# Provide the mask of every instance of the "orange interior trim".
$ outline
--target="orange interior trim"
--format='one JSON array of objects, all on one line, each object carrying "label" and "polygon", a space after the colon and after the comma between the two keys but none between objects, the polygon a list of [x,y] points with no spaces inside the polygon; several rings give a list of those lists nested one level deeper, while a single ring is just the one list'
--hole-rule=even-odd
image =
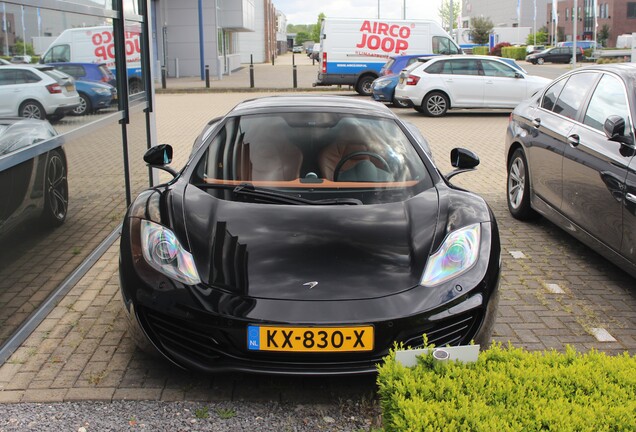
[{"label": "orange interior trim", "polygon": [[242,184],[249,183],[255,186],[284,188],[325,189],[354,188],[401,188],[416,186],[420,181],[416,180],[393,182],[336,182],[324,179],[320,182],[302,182],[298,179],[287,181],[278,181],[264,180],[256,181],[234,180],[224,180],[207,178],[203,181],[208,184],[229,185],[233,185],[238,186]]}]

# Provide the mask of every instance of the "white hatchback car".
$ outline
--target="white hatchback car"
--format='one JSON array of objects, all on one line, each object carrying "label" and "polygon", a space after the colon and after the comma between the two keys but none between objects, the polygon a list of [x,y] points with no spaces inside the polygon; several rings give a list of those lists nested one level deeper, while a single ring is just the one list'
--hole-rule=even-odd
[{"label": "white hatchback car", "polygon": [[423,61],[414,64],[402,71],[395,92],[395,99],[413,107],[418,111],[430,116],[442,116],[451,108],[514,108],[522,101],[550,83],[550,79],[529,75],[520,68],[515,68],[505,61],[493,56],[460,55],[428,57]]},{"label": "white hatchback car", "polygon": [[68,75],[49,66],[39,65],[5,65],[0,67],[0,116],[15,116],[39,119],[57,120],[74,110],[80,103],[79,95],[76,90],[74,79]]}]

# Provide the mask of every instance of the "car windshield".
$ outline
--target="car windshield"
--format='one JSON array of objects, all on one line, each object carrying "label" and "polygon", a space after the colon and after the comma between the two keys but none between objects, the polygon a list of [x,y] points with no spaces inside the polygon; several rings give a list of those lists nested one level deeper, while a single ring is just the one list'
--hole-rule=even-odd
[{"label": "car windshield", "polygon": [[[250,115],[229,118],[212,139],[196,167],[190,182],[220,198],[235,200],[237,193],[257,189],[287,193],[311,201],[353,200],[365,204],[402,201],[433,185],[421,158],[399,125],[392,119],[339,113],[317,112],[295,112],[263,115]],[[233,190],[240,186],[242,190]]]}]

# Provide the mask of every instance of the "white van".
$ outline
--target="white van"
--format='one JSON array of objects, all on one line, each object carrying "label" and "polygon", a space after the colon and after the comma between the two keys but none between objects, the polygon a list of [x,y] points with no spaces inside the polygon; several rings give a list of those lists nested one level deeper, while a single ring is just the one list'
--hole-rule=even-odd
[{"label": "white van", "polygon": [[[62,62],[85,63],[104,63],[117,75],[115,68],[115,55],[113,31],[112,26],[97,26],[95,27],[75,28],[64,30],[52,43],[40,59],[40,63],[57,63]],[[127,65],[127,72],[129,92],[136,93],[141,90],[142,81],[141,62],[140,29],[131,26],[125,33],[125,49]]]},{"label": "white van", "polygon": [[393,20],[371,19],[347,19],[325,18],[322,22],[321,33],[320,70],[314,86],[352,85],[360,95],[372,95],[371,83],[379,76],[379,71],[390,55],[423,54],[462,54],[461,49],[441,26],[432,20]]}]

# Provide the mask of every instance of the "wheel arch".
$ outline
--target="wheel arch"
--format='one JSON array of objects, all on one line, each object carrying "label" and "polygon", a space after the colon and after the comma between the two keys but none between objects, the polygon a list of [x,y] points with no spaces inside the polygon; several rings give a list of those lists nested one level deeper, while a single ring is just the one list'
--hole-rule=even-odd
[{"label": "wheel arch", "polygon": [[28,98],[20,102],[18,106],[18,110],[17,115],[19,116],[21,110],[23,106],[29,102],[34,102],[38,104],[42,109],[46,117],[48,114],[45,107],[43,103],[35,97],[31,96],[28,97]]},{"label": "wheel arch", "polygon": [[507,153],[506,158],[506,170],[508,170],[512,157],[516,150],[521,150],[525,156],[528,174],[529,180],[529,184],[531,191],[533,188],[533,178],[531,174],[532,172],[531,166],[531,162],[528,156],[528,149],[519,141],[513,141],[510,146]]},{"label": "wheel arch", "polygon": [[433,93],[439,93],[445,96],[448,101],[448,108],[446,109],[450,110],[453,106],[453,102],[450,96],[445,90],[439,89],[433,89],[424,94],[421,101],[419,105],[423,104],[424,100],[430,95]]}]

